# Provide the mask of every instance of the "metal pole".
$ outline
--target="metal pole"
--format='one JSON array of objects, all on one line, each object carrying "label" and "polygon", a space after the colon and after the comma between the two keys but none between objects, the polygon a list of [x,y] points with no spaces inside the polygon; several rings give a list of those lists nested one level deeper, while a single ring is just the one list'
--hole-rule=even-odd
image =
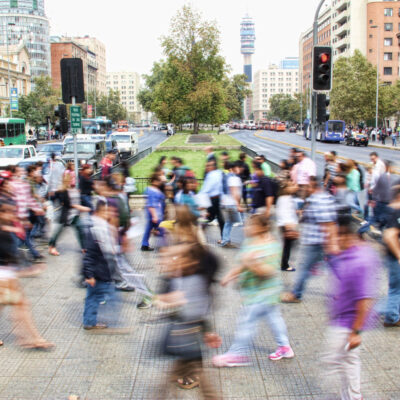
[{"label": "metal pole", "polygon": [[[313,91],[312,100],[311,113],[312,111],[312,121],[311,142],[311,159],[315,162],[316,154],[316,92]],[[318,18],[320,10],[325,0],[321,0],[317,8],[315,15],[313,27],[313,46],[318,45]],[[313,81],[313,76],[311,78],[311,84]],[[313,74],[313,69],[311,73]]]},{"label": "metal pole", "polygon": [[[79,188],[79,184],[78,167],[77,147],[77,135],[76,131],[73,135],[73,141],[74,159],[75,172],[76,184],[76,188]],[[72,105],[76,105],[76,99],[74,95],[72,98]]]},{"label": "metal pole", "polygon": [[301,131],[303,131],[303,117],[302,119],[303,113],[303,103],[302,98],[303,94],[301,91],[300,96],[300,123]]},{"label": "metal pole", "polygon": [[378,121],[379,113],[378,115],[379,109],[379,65],[380,39],[380,35],[379,28],[377,25],[377,32],[378,30],[377,39],[377,70],[376,89],[376,132],[378,129]]},{"label": "metal pole", "polygon": [[11,99],[11,85],[10,66],[9,52],[8,37],[8,21],[6,24],[6,48],[8,63],[8,88],[9,106],[9,114],[12,119]]}]

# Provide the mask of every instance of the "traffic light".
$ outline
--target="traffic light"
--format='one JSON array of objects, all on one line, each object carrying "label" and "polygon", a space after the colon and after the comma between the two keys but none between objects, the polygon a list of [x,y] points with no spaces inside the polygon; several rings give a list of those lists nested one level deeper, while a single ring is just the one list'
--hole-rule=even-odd
[{"label": "traffic light", "polygon": [[332,48],[328,46],[314,46],[313,51],[313,91],[330,91],[332,84]]},{"label": "traffic light", "polygon": [[59,123],[61,131],[64,134],[68,133],[69,129],[68,117],[67,112],[67,108],[65,104],[59,104],[55,109],[55,115],[59,117]]},{"label": "traffic light", "polygon": [[62,134],[64,134],[68,133],[69,129],[69,123],[67,119],[61,119],[60,122],[60,127]]},{"label": "traffic light", "polygon": [[83,68],[83,64],[82,59],[76,58],[63,58],[60,63],[61,71],[62,95],[63,102],[67,104],[72,104],[72,98],[75,98],[75,102],[79,104],[85,102],[84,93],[84,85]]},{"label": "traffic light", "polygon": [[59,117],[62,119],[66,119],[68,118],[67,113],[67,108],[65,104],[59,104],[58,107],[59,113]]},{"label": "traffic light", "polygon": [[317,110],[316,119],[318,123],[324,123],[329,120],[330,114],[329,110],[330,98],[325,94],[318,94],[317,97]]}]

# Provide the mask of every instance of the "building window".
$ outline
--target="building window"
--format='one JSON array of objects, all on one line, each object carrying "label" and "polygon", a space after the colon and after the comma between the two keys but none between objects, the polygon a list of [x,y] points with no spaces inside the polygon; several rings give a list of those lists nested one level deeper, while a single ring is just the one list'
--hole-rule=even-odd
[{"label": "building window", "polygon": [[387,61],[391,61],[392,59],[392,54],[391,52],[387,52],[387,54],[385,51],[384,56],[384,60]]},{"label": "building window", "polygon": [[391,38],[385,38],[384,41],[384,46],[392,46],[393,42],[393,39]]},{"label": "building window", "polygon": [[387,31],[392,31],[393,29],[393,24],[391,23],[385,23],[384,26],[384,30]]},{"label": "building window", "polygon": [[373,20],[369,20],[369,24],[372,24],[373,22]]},{"label": "building window", "polygon": [[10,8],[18,8],[18,0],[10,0]]},{"label": "building window", "polygon": [[384,67],[384,75],[392,75],[392,67]]},{"label": "building window", "polygon": [[369,38],[373,38],[373,35],[371,34],[370,33]]},{"label": "building window", "polygon": [[389,16],[389,17],[393,16],[393,9],[391,8],[385,8],[384,11],[384,16]]},{"label": "building window", "polygon": [[369,49],[369,53],[372,53],[374,51],[371,49]]}]

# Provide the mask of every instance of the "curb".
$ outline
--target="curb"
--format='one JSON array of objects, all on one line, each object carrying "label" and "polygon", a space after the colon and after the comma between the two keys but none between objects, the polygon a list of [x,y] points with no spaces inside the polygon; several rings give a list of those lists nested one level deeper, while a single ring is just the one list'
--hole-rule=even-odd
[{"label": "curb", "polygon": [[[311,149],[303,146],[297,145],[270,138],[268,138],[256,133],[253,134],[258,138],[276,143],[285,145],[291,147],[295,147],[306,151],[310,151]],[[365,162],[357,161],[358,163],[359,164],[365,167],[371,166],[369,165],[371,164]],[[350,160],[350,159],[346,157],[338,156],[337,158],[345,161]],[[319,155],[324,155],[325,152],[316,149],[316,153],[321,154]],[[397,175],[400,175],[400,171],[396,169],[396,170],[392,172]]]}]

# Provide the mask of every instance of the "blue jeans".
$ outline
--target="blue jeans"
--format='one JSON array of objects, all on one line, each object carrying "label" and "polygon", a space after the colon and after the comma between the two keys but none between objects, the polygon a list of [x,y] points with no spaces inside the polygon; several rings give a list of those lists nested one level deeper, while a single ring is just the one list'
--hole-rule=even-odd
[{"label": "blue jeans", "polygon": [[32,230],[28,229],[26,229],[25,232],[25,240],[18,239],[19,241],[19,245],[25,244],[31,254],[34,258],[37,258],[40,254],[36,249],[34,244],[32,240]]},{"label": "blue jeans", "polygon": [[323,261],[324,253],[322,245],[315,244],[317,245],[301,245],[299,250],[299,254],[301,258],[299,264],[299,275],[296,283],[293,290],[293,294],[296,298],[301,299],[305,286],[306,282],[310,275],[312,267],[318,262]]},{"label": "blue jeans", "polygon": [[[115,288],[113,282],[108,282],[96,281],[95,287],[87,286],[87,292],[85,302],[83,317],[83,322],[84,326],[95,326],[97,323],[97,318],[98,310],[99,306],[102,301],[106,300],[106,304],[111,305],[114,311],[116,311],[116,301]],[[117,313],[112,313],[115,315]]]},{"label": "blue jeans", "polygon": [[224,218],[225,222],[222,233],[222,240],[221,245],[225,245],[230,242],[230,237],[233,226],[235,222],[232,222],[236,220],[240,223],[242,219],[240,214],[236,209],[236,207],[227,207],[226,210],[228,211],[223,213]]},{"label": "blue jeans", "polygon": [[358,197],[358,193],[353,191],[349,191],[346,196],[346,201],[349,207],[350,207],[360,213],[362,213],[362,210],[360,206]]},{"label": "blue jeans", "polygon": [[45,220],[44,216],[36,216],[36,221],[34,225],[33,226],[31,233],[31,237],[35,238],[36,237],[42,236],[44,234]]},{"label": "blue jeans", "polygon": [[158,227],[161,237],[163,236],[164,230],[161,228],[159,228],[159,223],[160,225],[161,221],[156,222],[158,223],[153,223],[151,214],[147,211],[147,222],[145,230],[142,241],[142,246],[149,246],[149,241],[152,229],[157,229]]},{"label": "blue jeans", "polygon": [[81,194],[81,205],[87,207],[89,207],[93,212],[92,196],[88,195]]},{"label": "blue jeans", "polygon": [[387,256],[385,262],[388,268],[389,278],[389,286],[385,317],[385,323],[397,323],[400,319],[400,265],[398,261],[392,257]]},{"label": "blue jeans", "polygon": [[279,304],[270,305],[263,303],[258,303],[256,304],[248,305],[244,307],[238,321],[237,329],[235,335],[234,341],[229,350],[228,353],[244,356],[248,354],[252,340],[257,332],[257,324],[259,320],[264,319],[269,326],[278,345],[279,346],[288,346],[289,342],[286,325],[284,320],[281,314]]}]

